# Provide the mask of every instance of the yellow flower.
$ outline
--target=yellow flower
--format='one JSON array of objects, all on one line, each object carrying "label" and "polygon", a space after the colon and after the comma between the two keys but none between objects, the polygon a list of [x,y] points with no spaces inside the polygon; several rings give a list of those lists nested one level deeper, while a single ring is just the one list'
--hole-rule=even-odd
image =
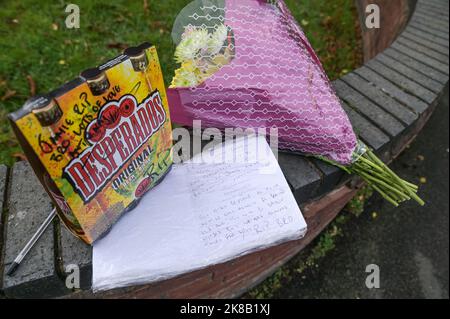
[{"label": "yellow flower", "polygon": [[192,87],[198,85],[201,81],[200,71],[198,69],[192,61],[188,61],[182,63],[181,67],[175,71],[175,75],[173,79],[170,88],[180,87]]}]

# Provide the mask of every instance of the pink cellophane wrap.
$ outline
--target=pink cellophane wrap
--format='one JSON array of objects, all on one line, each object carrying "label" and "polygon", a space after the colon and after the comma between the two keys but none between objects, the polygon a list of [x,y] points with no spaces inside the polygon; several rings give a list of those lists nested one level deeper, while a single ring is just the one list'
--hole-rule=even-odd
[{"label": "pink cellophane wrap", "polygon": [[279,1],[276,6],[261,0],[225,0],[225,24],[231,27],[234,33],[235,49],[235,58],[204,82],[196,87],[169,89],[168,94],[172,121],[182,125],[192,126],[193,120],[201,120],[204,127],[225,128],[229,127],[250,128],[278,128],[279,149],[313,155],[320,155],[346,166],[352,162],[352,154],[358,142],[350,122],[339,101],[317,57],[303,32],[294,19],[283,1]]}]

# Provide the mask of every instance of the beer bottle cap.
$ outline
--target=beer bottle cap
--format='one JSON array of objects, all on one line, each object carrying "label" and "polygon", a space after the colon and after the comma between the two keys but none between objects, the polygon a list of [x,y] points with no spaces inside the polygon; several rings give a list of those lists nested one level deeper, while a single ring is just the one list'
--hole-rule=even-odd
[{"label": "beer bottle cap", "polygon": [[101,71],[97,68],[92,68],[84,71],[80,74],[82,78],[84,78],[87,82],[87,83],[91,90],[92,94],[96,96],[101,95],[106,92],[110,86],[108,79],[105,73]]},{"label": "beer bottle cap", "polygon": [[40,123],[43,127],[47,127],[52,125],[58,122],[62,118],[63,113],[57,102],[53,99],[43,96],[36,100],[36,104],[32,106],[32,112],[37,118]]},{"label": "beer bottle cap", "polygon": [[147,69],[148,65],[148,61],[146,53],[144,49],[140,47],[131,47],[126,49],[125,48],[124,54],[128,56],[130,59],[132,64],[135,71],[140,72],[144,71]]}]

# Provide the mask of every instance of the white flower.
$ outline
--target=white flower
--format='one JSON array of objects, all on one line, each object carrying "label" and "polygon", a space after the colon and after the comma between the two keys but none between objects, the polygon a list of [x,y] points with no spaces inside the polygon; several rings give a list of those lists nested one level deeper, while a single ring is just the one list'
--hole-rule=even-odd
[{"label": "white flower", "polygon": [[213,34],[211,34],[210,38],[208,41],[208,49],[207,51],[211,58],[217,54],[221,51],[224,46],[225,40],[227,39],[228,31],[228,27],[223,24],[221,24]]},{"label": "white flower", "polygon": [[207,48],[209,37],[208,31],[204,28],[195,28],[193,29],[187,29],[183,35],[182,39],[176,49],[175,54],[175,60],[179,63],[194,60],[201,49]]}]

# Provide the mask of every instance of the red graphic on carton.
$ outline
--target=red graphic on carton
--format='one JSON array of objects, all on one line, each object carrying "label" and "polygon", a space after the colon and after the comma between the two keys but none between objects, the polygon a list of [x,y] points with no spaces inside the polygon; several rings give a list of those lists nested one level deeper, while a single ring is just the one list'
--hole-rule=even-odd
[{"label": "red graphic on carton", "polygon": [[167,119],[159,91],[153,91],[139,106],[134,96],[125,94],[119,101],[112,101],[107,103],[100,112],[98,118],[91,122],[87,128],[85,134],[86,140],[93,145],[82,152],[80,155],[69,163],[63,170],[63,177],[69,181],[73,188],[86,204],[105,187],[115,174],[119,173],[126,162],[147,143],[150,138],[160,129]]}]

